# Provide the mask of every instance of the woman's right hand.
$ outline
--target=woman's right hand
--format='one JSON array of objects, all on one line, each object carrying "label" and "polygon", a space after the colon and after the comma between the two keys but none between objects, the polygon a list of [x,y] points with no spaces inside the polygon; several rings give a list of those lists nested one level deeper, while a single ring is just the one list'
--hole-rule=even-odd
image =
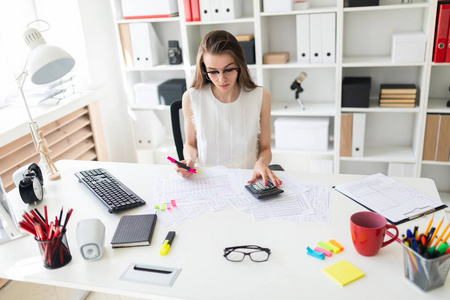
[{"label": "woman's right hand", "polygon": [[[190,176],[195,173],[190,172],[187,170],[181,167],[176,164],[174,164],[175,166],[175,170],[181,177],[186,178],[190,177]],[[189,160],[184,160],[180,162],[186,165],[192,169],[195,164],[193,161],[188,159]]]}]

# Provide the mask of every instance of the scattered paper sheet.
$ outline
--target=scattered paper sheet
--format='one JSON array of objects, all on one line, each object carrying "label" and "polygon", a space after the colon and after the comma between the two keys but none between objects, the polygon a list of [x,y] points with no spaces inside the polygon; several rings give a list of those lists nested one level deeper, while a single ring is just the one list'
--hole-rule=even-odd
[{"label": "scattered paper sheet", "polygon": [[153,210],[155,206],[169,205],[173,199],[177,206],[158,212],[158,220],[162,226],[179,225],[207,211],[218,211],[232,206],[237,211],[250,214],[254,220],[277,219],[289,222],[329,223],[329,197],[331,185],[298,184],[285,172],[276,174],[283,181],[282,188],[285,192],[271,199],[259,200],[253,197],[245,188],[248,178],[244,178],[242,171],[237,169],[228,169],[220,166],[211,168],[202,168],[202,173],[188,178],[182,178],[174,173],[158,177],[153,200],[148,202],[147,209]]}]

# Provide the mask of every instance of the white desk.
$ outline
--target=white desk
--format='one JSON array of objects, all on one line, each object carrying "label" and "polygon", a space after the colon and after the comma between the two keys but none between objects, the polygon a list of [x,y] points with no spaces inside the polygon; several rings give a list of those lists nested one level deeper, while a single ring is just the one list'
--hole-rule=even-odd
[{"label": "white desk", "polygon": [[[109,214],[104,206],[72,175],[75,171],[104,167],[144,199],[152,199],[154,177],[174,170],[170,163],[166,166],[99,162],[59,161],[57,165],[62,175],[61,181],[45,182],[45,198],[38,208],[43,211],[43,204],[47,205],[51,217],[58,215],[62,205],[66,211],[70,208],[74,209],[68,228],[68,239],[73,258],[67,266],[54,270],[47,270],[43,266],[36,242],[29,236],[0,245],[0,277],[23,281],[129,296],[158,299],[357,299],[447,299],[450,294],[450,275],[447,279],[445,286],[427,293],[422,292],[404,277],[402,246],[396,242],[384,248],[374,257],[363,257],[356,253],[352,244],[349,227],[349,218],[351,214],[364,208],[333,190],[330,198],[331,212],[330,224],[291,224],[278,221],[252,221],[251,216],[239,213],[232,209],[205,213],[179,227],[165,228],[157,224],[151,246],[116,249],[112,249],[109,243],[121,215],[136,213],[138,208],[119,214]],[[103,257],[97,261],[86,261],[81,258],[76,241],[76,225],[78,221],[93,217],[100,218],[106,227],[105,250]],[[130,263],[183,268],[172,288],[118,280]],[[223,256],[223,250],[226,246],[253,244],[270,248],[273,252],[266,263],[254,263],[247,259],[240,263],[229,262]],[[322,269],[345,258],[364,272],[366,276],[343,288],[325,274]],[[306,246],[314,247],[319,241],[327,241],[333,238],[344,246],[344,251],[322,261],[306,255]],[[289,173],[300,182],[324,182],[334,184],[359,178],[353,175]],[[432,180],[416,178],[401,178],[400,181],[433,198],[440,199]],[[169,230],[176,230],[176,237],[168,256],[159,256],[159,249]],[[398,226],[401,233],[417,224],[424,230],[430,216]],[[33,208],[23,205],[16,189],[9,193],[9,199],[16,209],[23,208],[29,210]],[[445,212],[436,213],[439,220]]]}]

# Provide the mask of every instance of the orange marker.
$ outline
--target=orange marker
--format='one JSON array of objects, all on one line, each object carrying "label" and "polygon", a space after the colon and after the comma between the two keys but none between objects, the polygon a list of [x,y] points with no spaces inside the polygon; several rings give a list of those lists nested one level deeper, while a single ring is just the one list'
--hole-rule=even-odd
[{"label": "orange marker", "polygon": [[439,238],[438,238],[433,246],[436,247],[439,242],[442,241],[444,236],[448,229],[450,225],[450,222],[444,229]]},{"label": "orange marker", "polygon": [[450,231],[445,237],[441,244],[441,245],[445,243],[446,243],[446,242],[450,236]]},{"label": "orange marker", "polygon": [[434,216],[434,214],[429,222],[425,232],[424,233],[425,236],[427,236],[430,228],[433,222]]},{"label": "orange marker", "polygon": [[439,231],[440,228],[444,219],[444,216],[441,221],[439,223],[430,240],[427,246],[428,249],[431,246],[432,242],[436,236],[438,231]]}]

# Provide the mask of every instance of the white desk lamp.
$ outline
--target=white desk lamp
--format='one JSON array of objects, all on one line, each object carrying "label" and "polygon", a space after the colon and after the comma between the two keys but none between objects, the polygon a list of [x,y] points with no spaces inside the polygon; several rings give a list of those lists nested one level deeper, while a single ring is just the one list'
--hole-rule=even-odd
[{"label": "white desk lamp", "polygon": [[52,161],[49,155],[50,150],[42,132],[32,117],[23,90],[23,86],[28,73],[31,77],[31,81],[36,84],[46,84],[59,79],[65,75],[73,68],[75,61],[71,55],[61,48],[47,44],[40,31],[35,28],[30,28],[30,25],[39,21],[49,24],[42,20],[37,20],[29,23],[23,36],[27,44],[31,50],[22,72],[16,79],[23,101],[27,110],[32,139],[36,150],[41,155],[41,164],[45,164],[49,180],[56,180],[60,178],[59,172]]}]

